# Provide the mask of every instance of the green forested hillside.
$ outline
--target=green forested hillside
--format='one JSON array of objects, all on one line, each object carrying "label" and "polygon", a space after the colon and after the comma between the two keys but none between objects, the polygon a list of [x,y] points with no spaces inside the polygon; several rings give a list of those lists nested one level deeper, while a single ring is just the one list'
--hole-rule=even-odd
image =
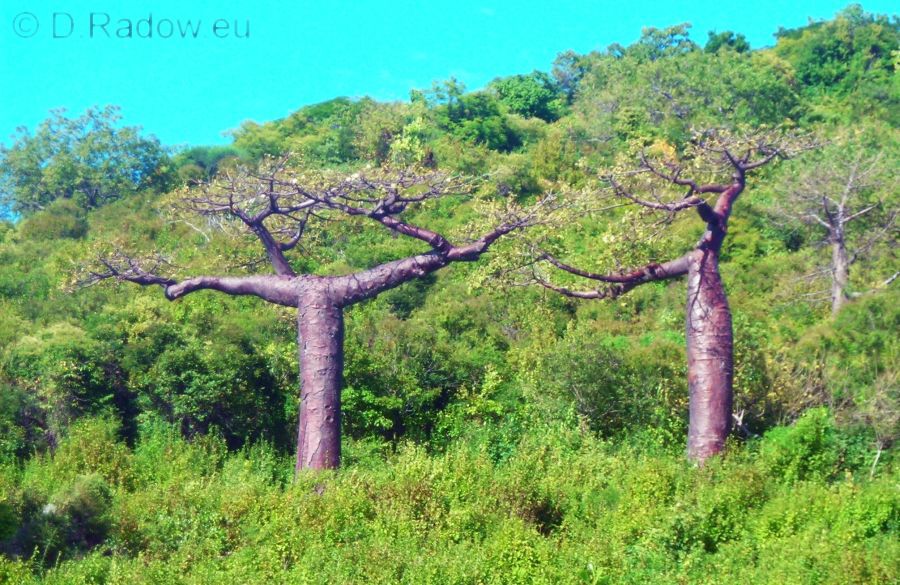
[{"label": "green forested hillside", "polygon": [[[701,35],[684,25],[645,30],[639,42],[585,55],[563,52],[547,71],[502,78],[473,93],[452,78],[397,104],[340,98],[300,109],[285,119],[239,127],[230,146],[170,151],[135,128],[121,128],[113,108],[70,118],[61,112],[0,150],[0,197],[18,216],[0,227],[0,583],[32,583],[888,583],[900,580],[900,474],[892,444],[899,431],[897,247],[900,21],[850,6],[831,20],[777,33],[773,48],[750,48],[739,32]],[[484,229],[487,211],[511,201],[526,207],[549,191],[573,205],[558,220],[501,240],[477,263],[458,263],[347,310],[343,402],[344,459],[341,470],[292,474],[298,398],[295,310],[204,291],[170,303],[159,288],[107,281],[82,287],[97,258],[114,249],[164,256],[173,275],[265,273],[265,251],[230,224],[187,215],[177,209],[194,184],[289,151],[309,173],[415,166],[478,178],[476,194],[413,205],[407,214],[462,241]],[[613,300],[576,301],[522,281],[522,255],[535,240],[576,265],[603,272],[671,256],[693,246],[703,227],[686,215],[651,224],[634,206],[612,203],[601,177],[638,166],[640,151],[684,158],[695,132],[713,128],[741,131],[774,127],[818,146],[754,172],[731,219],[721,267],[734,317],[736,426],[727,452],[698,468],[684,460],[687,414],[683,279],[646,285]],[[318,224],[291,260],[297,273],[346,274],[428,248],[352,217]],[[832,315],[829,234],[811,216],[831,213],[819,193],[869,210],[847,225],[846,246],[853,256],[844,305]],[[561,285],[578,286],[578,280],[552,275]]]}]

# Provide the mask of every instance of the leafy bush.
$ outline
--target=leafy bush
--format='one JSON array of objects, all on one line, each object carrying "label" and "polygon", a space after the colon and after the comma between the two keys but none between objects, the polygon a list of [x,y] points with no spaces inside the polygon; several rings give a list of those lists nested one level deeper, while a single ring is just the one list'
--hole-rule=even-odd
[{"label": "leafy bush", "polygon": [[786,482],[795,482],[808,479],[824,480],[832,477],[838,471],[836,467],[840,459],[833,417],[826,408],[815,408],[804,413],[792,426],[771,430],[766,435],[766,440],[762,448],[761,457],[770,473]]},{"label": "leafy bush", "polygon": [[[486,444],[456,443],[437,456],[408,443],[376,465],[318,474],[302,474],[291,484],[292,462],[262,444],[229,454],[216,439],[183,440],[175,427],[148,420],[132,455],[134,482],[113,488],[108,471],[93,474],[80,465],[66,480],[35,490],[34,477],[58,475],[70,463],[49,458],[34,460],[23,477],[4,467],[0,479],[14,497],[12,508],[23,509],[36,556],[26,547],[4,549],[21,559],[0,556],[0,573],[7,581],[61,583],[101,582],[170,583],[239,582],[443,583],[464,582],[515,583],[632,583],[717,582],[721,580],[844,583],[890,582],[896,578],[900,508],[893,477],[864,482],[807,471],[800,483],[784,484],[786,466],[773,465],[771,451],[783,449],[783,436],[776,432],[762,439],[761,449],[736,447],[730,456],[699,469],[684,463],[681,454],[646,456],[630,447],[601,441],[564,425],[534,426],[503,462],[494,462],[485,453]],[[828,426],[822,413],[813,413],[806,424],[819,428]],[[810,433],[795,426],[779,432]],[[84,439],[71,438],[70,449]]]},{"label": "leafy bush", "polygon": [[72,421],[86,414],[96,413],[119,406],[126,410],[124,403],[129,400],[119,369],[109,347],[89,336],[84,330],[66,323],[57,323],[32,335],[23,335],[6,353],[2,367],[5,375],[14,378],[27,391],[39,398],[51,440],[61,435]]},{"label": "leafy bush", "polygon": [[561,106],[555,84],[550,76],[541,72],[535,72],[529,75],[519,75],[495,80],[489,86],[498,96],[500,100],[511,112],[526,117],[535,117],[551,122],[558,118],[560,114]]},{"label": "leafy bush", "polygon": [[587,419],[591,427],[606,436],[614,435],[628,428],[666,425],[664,419],[673,416],[683,404],[683,399],[678,399],[674,391],[683,387],[680,343],[664,336],[649,335],[639,338],[609,336],[596,329],[596,325],[584,323],[581,327],[570,328],[563,339],[547,352],[541,375],[545,381],[546,388],[555,396],[574,401],[578,413]]},{"label": "leafy bush", "polygon": [[61,239],[78,239],[83,237],[87,234],[88,226],[84,210],[73,201],[68,199],[61,199],[53,202],[42,211],[23,221],[19,228],[21,237],[34,241]]}]

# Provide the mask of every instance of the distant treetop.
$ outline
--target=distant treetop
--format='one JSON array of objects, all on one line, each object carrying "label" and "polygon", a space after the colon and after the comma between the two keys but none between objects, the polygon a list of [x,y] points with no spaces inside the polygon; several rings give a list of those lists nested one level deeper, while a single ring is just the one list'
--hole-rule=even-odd
[{"label": "distant treetop", "polygon": [[91,108],[77,118],[68,118],[64,110],[56,110],[31,133],[24,127],[19,129],[11,147],[0,146],[0,207],[6,206],[16,214],[26,216],[43,209],[58,199],[68,199],[85,209],[95,208],[139,190],[156,188],[161,191],[168,188],[172,177],[166,152],[154,136],[142,136],[139,127],[117,127],[121,118],[118,107],[108,106],[104,108]]}]

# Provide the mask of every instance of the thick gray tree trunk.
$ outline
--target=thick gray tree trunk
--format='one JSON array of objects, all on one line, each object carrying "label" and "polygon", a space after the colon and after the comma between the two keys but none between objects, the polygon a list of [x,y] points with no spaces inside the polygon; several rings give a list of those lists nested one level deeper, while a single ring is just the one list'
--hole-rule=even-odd
[{"label": "thick gray tree trunk", "polygon": [[843,236],[838,235],[832,238],[832,287],[831,292],[832,310],[832,314],[835,315],[839,312],[847,298],[847,287],[849,283],[849,275],[850,265]]}]

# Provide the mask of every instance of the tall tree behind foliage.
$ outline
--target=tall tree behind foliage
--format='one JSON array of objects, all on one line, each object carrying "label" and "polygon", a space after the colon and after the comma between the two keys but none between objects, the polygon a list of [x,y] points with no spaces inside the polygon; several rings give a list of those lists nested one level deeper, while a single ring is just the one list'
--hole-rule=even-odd
[{"label": "tall tree behind foliage", "polygon": [[166,190],[172,184],[166,151],[154,136],[142,136],[139,127],[119,127],[120,116],[118,107],[108,106],[102,109],[93,107],[77,118],[66,117],[65,110],[56,110],[31,133],[24,127],[18,129],[12,147],[0,146],[0,203],[17,214],[26,216],[43,209],[57,199],[71,199],[84,209],[92,209],[141,190],[150,189]]},{"label": "tall tree behind foliage", "polygon": [[781,29],[776,34],[778,41],[774,49],[775,55],[790,64],[799,89],[810,98],[813,120],[839,121],[856,120],[874,115],[882,117],[896,127],[900,122],[900,95],[895,77],[898,45],[900,41],[900,19],[866,13],[860,5],[854,3],[842,11],[831,21],[811,23],[799,29]]}]

